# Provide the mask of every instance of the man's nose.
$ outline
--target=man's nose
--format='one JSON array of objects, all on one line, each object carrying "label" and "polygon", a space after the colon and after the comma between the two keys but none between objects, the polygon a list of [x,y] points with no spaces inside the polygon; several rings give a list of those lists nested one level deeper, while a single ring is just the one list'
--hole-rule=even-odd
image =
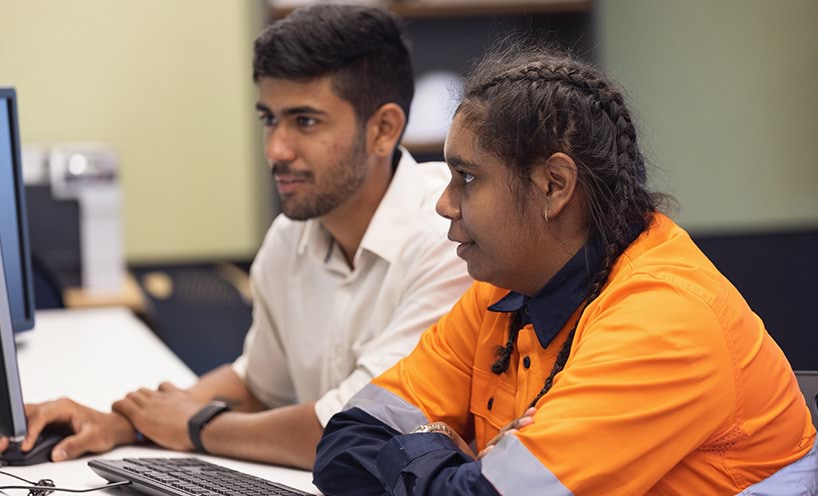
[{"label": "man's nose", "polygon": [[295,146],[285,130],[278,128],[265,133],[265,156],[269,164],[280,162],[288,163],[294,161],[297,155]]}]

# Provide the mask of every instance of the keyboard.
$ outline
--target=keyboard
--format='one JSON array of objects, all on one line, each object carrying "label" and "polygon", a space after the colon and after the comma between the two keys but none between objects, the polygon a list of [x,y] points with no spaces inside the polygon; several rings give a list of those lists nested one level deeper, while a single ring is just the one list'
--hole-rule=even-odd
[{"label": "keyboard", "polygon": [[98,474],[111,482],[128,481],[132,483],[131,488],[146,494],[161,496],[187,496],[192,495],[203,496],[244,495],[299,496],[311,494],[287,486],[191,457],[182,458],[147,458],[97,459],[89,461],[88,465]]}]

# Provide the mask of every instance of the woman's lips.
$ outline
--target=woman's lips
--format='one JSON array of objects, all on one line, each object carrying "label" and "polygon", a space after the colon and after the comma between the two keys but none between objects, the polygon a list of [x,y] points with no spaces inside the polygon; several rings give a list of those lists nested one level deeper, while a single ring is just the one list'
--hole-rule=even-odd
[{"label": "woman's lips", "polygon": [[471,247],[475,244],[472,242],[463,242],[465,243],[460,243],[457,247],[457,253],[458,257],[463,258],[464,253]]}]

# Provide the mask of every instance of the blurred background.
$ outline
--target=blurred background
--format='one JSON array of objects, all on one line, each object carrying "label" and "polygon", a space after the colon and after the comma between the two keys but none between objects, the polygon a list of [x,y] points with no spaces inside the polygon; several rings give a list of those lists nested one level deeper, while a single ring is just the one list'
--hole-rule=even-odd
[{"label": "blurred background", "polygon": [[[136,309],[195,370],[202,371],[237,354],[250,317],[245,273],[275,212],[274,192],[261,150],[261,127],[254,116],[255,90],[251,80],[252,41],[267,23],[305,2],[246,0],[0,0],[0,85],[17,87],[22,141],[29,150],[28,161],[70,143],[101,143],[116,154],[122,256],[133,291],[125,296],[94,297],[69,292],[83,282],[41,259],[42,270],[53,285],[53,307],[124,303]],[[459,74],[495,40],[510,32],[534,31],[557,41],[604,67],[623,85],[638,119],[644,149],[653,168],[653,188],[675,195],[679,206],[670,212],[743,293],[798,368],[818,368],[818,329],[810,315],[818,299],[818,162],[813,151],[818,134],[818,3],[814,0],[519,0],[408,0],[383,3],[405,18],[413,44],[419,92],[406,145],[421,158],[441,157],[447,93]],[[192,337],[211,332],[213,345],[190,345]],[[30,229],[53,233],[55,228],[40,223]]]}]

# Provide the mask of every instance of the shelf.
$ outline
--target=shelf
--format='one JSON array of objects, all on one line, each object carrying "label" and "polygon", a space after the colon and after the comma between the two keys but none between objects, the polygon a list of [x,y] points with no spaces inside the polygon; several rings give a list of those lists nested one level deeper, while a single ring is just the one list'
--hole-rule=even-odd
[{"label": "shelf", "polygon": [[416,142],[410,141],[408,142],[402,142],[402,144],[408,151],[414,155],[423,154],[442,154],[444,147],[444,141],[422,142]]},{"label": "shelf", "polygon": [[407,18],[461,17],[478,16],[528,15],[535,14],[590,12],[591,0],[541,0],[539,1],[511,1],[507,2],[489,1],[443,1],[439,2],[419,1],[410,1],[390,4],[389,9],[402,17]]},{"label": "shelf", "polygon": [[66,308],[89,308],[119,306],[124,306],[138,313],[144,313],[146,309],[146,302],[143,294],[136,280],[132,274],[128,273],[125,278],[124,284],[123,288],[119,291],[100,293],[87,290],[80,287],[69,287],[64,289],[62,295]]},{"label": "shelf", "polygon": [[[590,12],[592,0],[513,0],[506,2],[495,0],[443,0],[439,1],[425,0],[401,0],[382,3],[385,7],[404,18],[409,19],[455,17],[527,15],[557,13],[573,13]],[[270,6],[273,20],[284,17],[297,7],[291,5],[287,7],[288,2],[276,2]]]}]

